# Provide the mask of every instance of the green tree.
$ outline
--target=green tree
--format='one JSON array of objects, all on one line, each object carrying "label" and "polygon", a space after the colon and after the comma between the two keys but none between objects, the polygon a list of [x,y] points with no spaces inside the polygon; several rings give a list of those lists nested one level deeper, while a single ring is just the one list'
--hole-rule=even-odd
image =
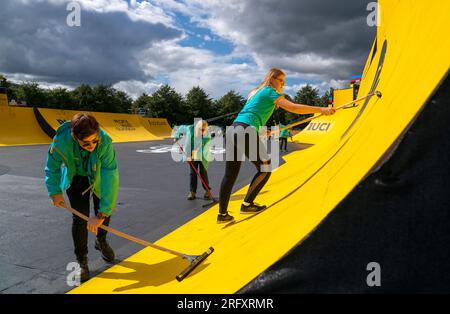
[{"label": "green tree", "polygon": [[92,89],[89,85],[85,84],[82,84],[73,91],[72,93],[74,97],[75,101],[74,107],[72,109],[80,110],[85,111],[94,111],[94,94]]},{"label": "green tree", "polygon": [[129,112],[132,107],[133,101],[131,97],[126,93],[122,91],[116,90],[115,91],[114,95],[115,100],[114,104],[117,109],[117,112],[124,113],[129,113]]},{"label": "green tree", "polygon": [[[246,101],[244,97],[233,90],[230,91],[215,102],[214,106],[215,108],[214,112],[215,112],[214,116],[218,116],[240,111],[243,107]],[[219,120],[213,121],[213,124],[220,126],[226,126],[231,125],[235,118],[237,114],[231,115],[223,118]]]},{"label": "green tree", "polygon": [[24,99],[27,103],[28,106],[36,106],[36,107],[45,105],[47,101],[46,92],[41,88],[40,88],[38,83],[34,82],[23,82],[18,88],[16,92],[17,99]]},{"label": "green tree", "polygon": [[43,107],[62,109],[73,109],[77,106],[76,100],[73,93],[69,91],[65,88],[55,88],[47,91],[47,103],[44,105],[41,106]]},{"label": "green tree", "polygon": [[143,94],[133,101],[132,107],[133,111],[134,112],[142,108],[147,110],[151,101],[151,96],[145,93],[143,93]]},{"label": "green tree", "polygon": [[298,90],[294,100],[297,103],[314,106],[316,106],[320,104],[319,90],[316,88],[314,88],[309,84],[305,86]]},{"label": "green tree", "polygon": [[332,90],[327,90],[322,96],[321,98],[320,96],[320,102],[319,106],[324,107],[328,107],[328,103],[329,99],[330,98],[332,94]]},{"label": "green tree", "polygon": [[185,101],[187,110],[188,110],[187,114],[193,123],[194,118],[201,118],[206,119],[214,116],[215,112],[214,113],[213,102],[209,97],[209,96],[203,89],[198,86],[191,89],[186,95]]},{"label": "green tree", "polygon": [[155,117],[166,118],[171,125],[177,124],[188,123],[188,118],[186,115],[186,110],[183,99],[182,95],[178,93],[172,88],[167,84],[162,86],[156,91],[152,94],[148,100],[146,98],[146,107],[148,110],[148,117]]},{"label": "green tree", "polygon": [[93,91],[93,95],[94,101],[93,105],[94,107],[94,111],[103,112],[111,112],[115,113],[120,112],[117,107],[115,101],[115,90],[109,85],[105,85],[101,84],[94,87],[92,91]]},{"label": "green tree", "polygon": [[4,76],[0,74],[0,79],[2,82],[2,83],[6,89],[8,100],[9,102],[14,99],[15,101],[18,97],[17,96],[18,87],[19,89],[19,84],[14,83],[8,80],[7,77]]},{"label": "green tree", "polygon": [[[304,86],[300,89],[298,91],[294,99],[294,102],[301,104],[313,106],[320,106],[321,102],[320,96],[319,95],[319,91],[317,88],[313,88],[311,85],[307,84],[308,85]],[[305,115],[296,115],[296,121],[299,121],[310,117],[314,115],[312,114],[307,114]],[[307,126],[307,123],[305,123],[300,125],[296,128],[302,129]]]}]

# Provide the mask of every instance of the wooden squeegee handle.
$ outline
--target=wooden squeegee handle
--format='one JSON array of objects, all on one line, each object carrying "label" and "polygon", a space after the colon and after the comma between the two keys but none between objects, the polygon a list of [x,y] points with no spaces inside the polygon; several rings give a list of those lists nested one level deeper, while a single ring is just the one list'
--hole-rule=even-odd
[{"label": "wooden squeegee handle", "polygon": [[[183,258],[185,257],[185,255],[179,252],[171,250],[167,248],[163,247],[157,245],[124,233],[117,230],[109,227],[102,224],[98,227],[118,236],[147,247],[151,247]],[[89,218],[83,214],[65,204],[64,203],[63,207],[73,214],[83,219],[83,220],[88,221]]]},{"label": "wooden squeegee handle", "polygon": [[[278,130],[278,132],[280,132],[284,130],[289,129],[300,124],[302,124],[318,118],[324,115],[321,112],[320,114],[309,118],[304,119],[300,121],[295,122],[289,125]],[[367,98],[371,97],[375,95],[380,95],[379,92],[375,91],[377,92],[370,93],[365,96],[342,105],[334,109],[337,110],[342,109],[350,105],[363,100]],[[274,131],[270,132],[272,133],[272,134],[276,132]]]}]

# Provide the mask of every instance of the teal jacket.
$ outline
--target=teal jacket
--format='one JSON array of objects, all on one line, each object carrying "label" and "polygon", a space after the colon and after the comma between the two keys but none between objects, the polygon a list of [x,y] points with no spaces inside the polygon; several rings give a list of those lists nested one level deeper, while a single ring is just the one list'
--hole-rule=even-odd
[{"label": "teal jacket", "polygon": [[[210,150],[211,144],[211,136],[208,129],[206,134],[202,136],[201,141],[199,137],[196,142],[195,140],[194,125],[180,125],[178,128],[174,137],[178,140],[184,135],[185,139],[183,146],[184,153],[182,161],[186,161],[186,155],[191,156],[192,160],[201,161],[206,170],[208,168],[209,162],[211,159],[211,154]],[[195,157],[191,152],[200,150],[200,142],[201,144],[201,150],[202,154],[195,154]]]},{"label": "teal jacket", "polygon": [[[94,150],[90,155],[87,168],[87,175],[93,192],[100,200],[100,211],[109,217],[116,204],[119,182],[119,175],[115,151],[112,144],[112,139],[100,128],[99,135],[99,142]],[[49,196],[60,194],[69,188],[77,171],[75,160],[81,160],[80,152],[81,148],[76,140],[72,138],[70,122],[64,122],[58,129],[48,151],[45,170],[45,182]]]},{"label": "teal jacket", "polygon": [[[285,129],[280,132],[280,136],[278,137],[283,138],[292,137],[292,133],[291,129]],[[287,126],[284,126],[286,125],[281,124],[279,126],[280,130],[281,129]]]}]

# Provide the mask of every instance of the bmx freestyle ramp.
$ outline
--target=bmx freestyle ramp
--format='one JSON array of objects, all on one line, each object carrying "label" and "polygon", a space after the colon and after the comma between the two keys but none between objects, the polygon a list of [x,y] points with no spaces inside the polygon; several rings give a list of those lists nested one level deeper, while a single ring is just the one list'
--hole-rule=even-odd
[{"label": "bmx freestyle ramp", "polygon": [[[380,0],[381,19],[377,31],[377,35],[365,66],[358,97],[377,91],[383,93],[381,98],[373,97],[360,102],[353,109],[339,110],[332,118],[335,125],[310,148],[292,153],[285,157],[286,162],[275,171],[255,201],[269,205],[266,210],[255,215],[240,215],[239,208],[248,186],[233,194],[228,210],[235,218],[235,222],[223,225],[216,225],[217,205],[159,240],[156,244],[191,254],[199,254],[212,245],[216,251],[182,282],[175,281],[175,276],[187,266],[187,261],[151,248],[146,248],[88,281],[69,293],[227,293],[265,291],[283,292],[283,283],[288,283],[289,291],[302,291],[302,285],[313,291],[356,292],[366,291],[366,266],[371,262],[398,261],[405,270],[401,275],[390,274],[380,289],[397,292],[413,289],[409,284],[419,277],[424,292],[435,283],[426,278],[435,279],[442,275],[446,285],[447,273],[439,273],[449,261],[448,256],[448,201],[436,203],[426,195],[420,195],[424,186],[412,179],[421,173],[428,183],[436,181],[449,189],[441,175],[433,168],[434,180],[412,157],[404,162],[402,167],[396,156],[415,146],[410,133],[432,130],[433,126],[427,125],[434,117],[438,131],[445,130],[445,124],[432,111],[435,107],[448,117],[448,106],[441,105],[442,89],[448,86],[447,74],[449,69],[450,38],[447,33],[450,8],[450,2],[413,2]],[[448,142],[442,133],[428,133],[415,149],[425,158],[442,155],[432,143],[436,140],[448,149]],[[375,204],[382,206],[381,198],[397,200],[399,194],[419,202],[410,208],[396,207],[394,201],[388,209],[381,207],[368,211]],[[370,195],[363,193],[369,179],[378,173],[390,174],[394,176],[380,179],[378,188],[369,189]],[[429,273],[421,274],[421,263],[415,265],[414,258],[418,253],[418,260],[429,260]],[[396,171],[398,175],[408,174],[411,180],[396,187]],[[426,210],[425,203],[430,202],[441,210],[446,205],[447,211]],[[335,263],[349,262],[354,255],[359,264],[351,264],[335,267]],[[349,279],[339,272],[350,267],[354,276]],[[391,226],[379,218],[380,214],[390,214]],[[296,258],[289,258],[296,254],[309,260],[302,265]],[[338,216],[350,206],[354,215]],[[446,200],[442,190],[434,195],[439,200]],[[424,257],[427,251],[433,251],[432,261]],[[392,259],[374,253],[392,253]],[[427,216],[440,213],[440,217],[433,220]],[[439,153],[427,157],[427,149]],[[415,172],[410,172],[409,164],[416,165]],[[366,252],[365,259],[358,255],[362,250]],[[350,242],[335,242],[336,237]],[[433,230],[447,231],[440,235]],[[401,233],[390,228],[400,227]],[[324,267],[316,270],[315,263]],[[364,236],[371,231],[374,237]],[[321,261],[326,259],[328,264],[322,265]],[[386,184],[394,190],[383,188]],[[366,215],[374,221],[367,222]]]},{"label": "bmx freestyle ramp", "polygon": [[[157,133],[152,133],[148,130],[152,128],[140,123],[142,118],[136,115],[114,113],[94,112],[88,112],[96,118],[99,123],[101,128],[106,131],[108,135],[112,138],[113,142],[122,142],[147,141],[163,139],[159,127],[157,129],[156,127]],[[52,129],[54,131],[65,121],[70,120],[78,111],[67,110],[45,109],[39,108],[38,113]],[[165,119],[160,119],[165,121]]]},{"label": "bmx freestyle ramp", "polygon": [[7,106],[0,106],[0,146],[12,146],[44,144],[49,144],[51,140],[42,130],[35,118],[32,108],[27,108]]},{"label": "bmx freestyle ramp", "polygon": [[33,112],[31,108],[13,107],[8,106],[8,100],[5,88],[0,87],[0,146],[30,145],[37,144],[45,144],[50,143],[50,139],[46,135],[40,128],[34,117]]},{"label": "bmx freestyle ramp", "polygon": [[162,138],[166,138],[171,137],[172,129],[169,124],[167,120],[168,119],[160,118],[151,118],[139,117],[139,119],[141,123],[147,130],[147,131],[155,136]]}]

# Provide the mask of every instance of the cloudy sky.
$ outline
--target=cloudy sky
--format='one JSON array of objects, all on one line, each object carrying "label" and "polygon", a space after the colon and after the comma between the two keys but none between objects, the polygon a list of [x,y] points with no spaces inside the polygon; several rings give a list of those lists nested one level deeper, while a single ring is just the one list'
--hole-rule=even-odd
[{"label": "cloudy sky", "polygon": [[[214,99],[233,89],[245,96],[259,83],[268,69],[272,67],[282,68],[287,74],[285,92],[294,96],[299,87],[308,83],[324,91],[330,87],[345,87],[351,76],[361,73],[375,35],[376,29],[367,25],[367,4],[371,1],[361,0],[150,0],[145,1],[127,0],[2,0],[0,15],[0,73],[15,81],[34,80],[47,87],[60,86],[75,87],[82,83],[97,84],[102,83],[111,84],[135,97],[145,92],[150,94],[163,84],[169,84],[184,95],[192,86],[200,86]],[[66,19],[73,11],[67,10],[67,4],[75,2],[81,6],[80,26],[69,27]]]}]

